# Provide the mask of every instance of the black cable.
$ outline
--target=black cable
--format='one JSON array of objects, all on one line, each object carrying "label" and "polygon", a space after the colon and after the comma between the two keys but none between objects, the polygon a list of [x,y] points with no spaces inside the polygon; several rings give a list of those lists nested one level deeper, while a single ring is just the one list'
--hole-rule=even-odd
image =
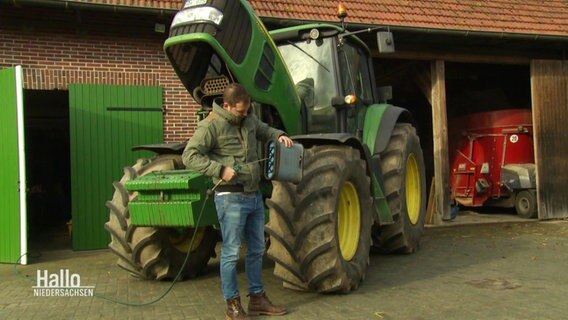
[{"label": "black cable", "polygon": [[[155,299],[148,302],[136,303],[131,303],[112,299],[103,295],[99,295],[95,294],[94,296],[103,300],[109,301],[115,303],[128,306],[144,306],[153,304],[161,300],[168,295],[180,278],[183,271],[189,259],[195,238],[197,232],[194,232],[192,236],[187,254],[183,263],[181,267],[176,276],[172,282],[170,286],[162,295]],[[200,222],[206,202],[209,198],[210,194],[209,190],[207,190],[205,199],[203,203],[195,225],[197,230]]]}]

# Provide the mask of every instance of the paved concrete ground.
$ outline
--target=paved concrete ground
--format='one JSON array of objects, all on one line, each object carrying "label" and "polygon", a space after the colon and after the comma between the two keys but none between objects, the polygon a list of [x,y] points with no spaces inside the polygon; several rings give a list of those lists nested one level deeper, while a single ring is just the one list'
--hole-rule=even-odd
[{"label": "paved concrete ground", "polygon": [[[269,295],[275,302],[287,304],[292,313],[279,319],[509,319],[568,319],[568,271],[568,221],[544,222],[531,221],[447,227],[427,228],[420,251],[412,255],[372,255],[366,279],[358,290],[347,295],[323,295],[311,293],[299,293],[282,288],[279,281],[272,275],[272,266],[268,262],[263,274]],[[44,251],[41,256],[31,257],[32,264],[25,266],[0,265],[0,319],[222,319],[224,304],[219,290],[218,262],[211,261],[207,274],[197,279],[178,283],[164,299],[154,304],[138,307],[115,304],[96,297],[34,297],[32,289],[37,270],[47,269],[51,272],[67,269],[80,275],[82,286],[95,285],[95,294],[132,303],[148,302],[162,295],[171,284],[163,282],[141,281],[130,277],[115,265],[115,258],[109,251],[75,252],[65,251]],[[240,271],[241,290],[245,290],[244,274]]]}]

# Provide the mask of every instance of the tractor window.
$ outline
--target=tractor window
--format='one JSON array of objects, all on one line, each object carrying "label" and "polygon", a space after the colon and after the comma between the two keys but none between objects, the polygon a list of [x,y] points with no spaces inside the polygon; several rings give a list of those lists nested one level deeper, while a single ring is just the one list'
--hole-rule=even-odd
[{"label": "tractor window", "polygon": [[308,109],[308,131],[312,133],[336,132],[336,115],[335,110],[331,105],[331,98],[337,95],[337,90],[333,60],[333,48],[332,39],[319,39],[315,41],[293,43],[289,42],[278,46],[296,86],[298,93]]},{"label": "tractor window", "polygon": [[344,95],[355,94],[359,99],[367,104],[372,102],[371,82],[369,77],[369,73],[366,57],[365,55],[361,53],[361,50],[347,43],[340,49],[338,54],[340,70],[340,73],[344,75],[341,80]]}]

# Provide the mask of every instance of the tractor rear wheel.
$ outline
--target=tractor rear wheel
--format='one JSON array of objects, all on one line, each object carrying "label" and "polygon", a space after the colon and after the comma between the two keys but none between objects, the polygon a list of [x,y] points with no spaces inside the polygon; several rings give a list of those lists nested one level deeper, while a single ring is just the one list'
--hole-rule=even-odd
[{"label": "tractor rear wheel", "polygon": [[[127,181],[154,171],[184,168],[179,155],[163,155],[150,159],[140,159],[134,166],[125,168],[121,181],[113,183],[115,190],[112,200],[105,204],[110,209],[109,220],[104,226],[111,236],[109,247],[118,257],[117,265],[135,276],[144,279],[166,280],[175,278],[182,266],[188,251],[191,250],[190,257],[181,274],[181,278],[191,278],[202,272],[210,258],[216,254],[214,250],[218,237],[217,232],[210,227],[194,228],[137,227],[131,224],[128,208],[128,203],[136,197],[138,193],[129,193],[124,186]],[[192,238],[196,231],[195,239],[192,248],[188,248]]]},{"label": "tractor rear wheel", "polygon": [[394,253],[412,253],[418,248],[420,239],[424,231],[424,225],[426,201],[426,190],[424,161],[419,139],[413,126],[406,123],[398,123],[392,133],[391,138],[386,148],[381,154],[381,170],[385,196],[387,200],[394,222],[393,224],[381,226],[375,225],[373,229],[374,248],[381,252]]},{"label": "tractor rear wheel", "polygon": [[366,173],[366,163],[361,159],[359,151],[347,146],[317,146],[304,150],[304,178],[298,185],[275,181],[272,196],[267,202],[270,212],[269,222],[266,227],[271,243],[267,253],[270,258],[275,261],[274,274],[282,280],[285,287],[302,291],[333,292],[349,292],[355,289],[364,278],[369,261],[369,252],[371,243],[372,209],[372,199],[370,195],[370,179]]}]

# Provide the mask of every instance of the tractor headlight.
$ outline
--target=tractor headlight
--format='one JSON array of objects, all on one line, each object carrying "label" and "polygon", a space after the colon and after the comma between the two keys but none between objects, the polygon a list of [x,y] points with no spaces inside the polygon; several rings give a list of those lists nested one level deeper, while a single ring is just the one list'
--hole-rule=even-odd
[{"label": "tractor headlight", "polygon": [[191,7],[182,11],[181,11],[176,14],[171,25],[172,28],[179,25],[198,22],[209,22],[219,26],[223,18],[223,13],[219,10],[215,8],[211,7]]}]

